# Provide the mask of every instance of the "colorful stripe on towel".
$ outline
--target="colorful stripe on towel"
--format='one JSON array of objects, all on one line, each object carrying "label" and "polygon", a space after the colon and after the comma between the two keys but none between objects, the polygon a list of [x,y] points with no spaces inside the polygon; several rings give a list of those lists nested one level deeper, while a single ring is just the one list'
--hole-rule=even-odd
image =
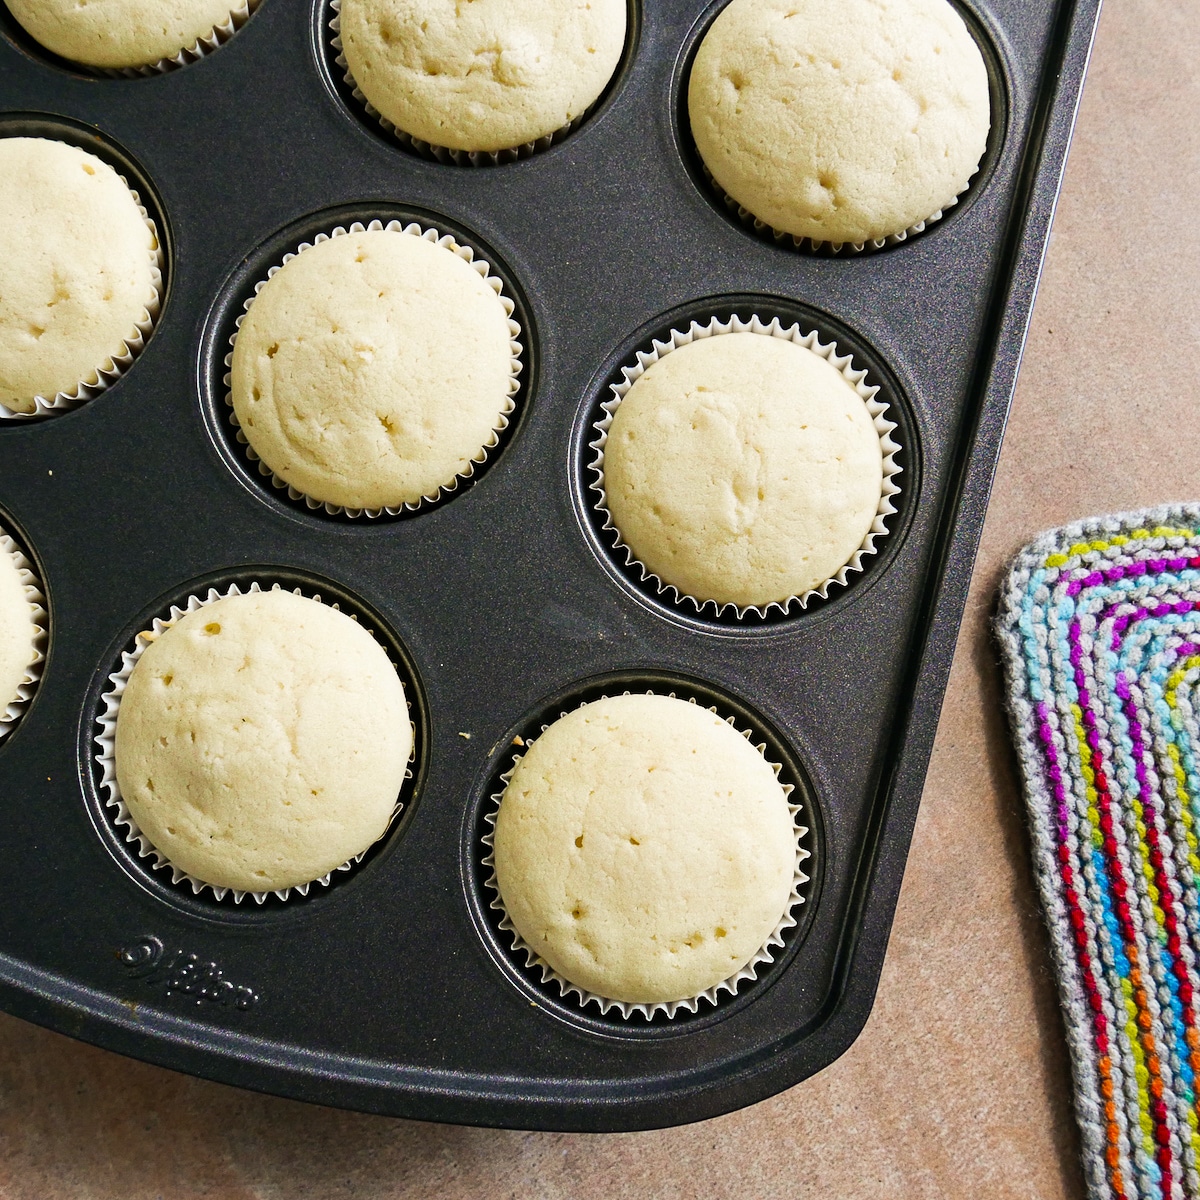
[{"label": "colorful stripe on towel", "polygon": [[1200,1198],[1197,1084],[1200,1062],[1197,998],[1200,991],[1200,591],[1200,506],[1181,506],[1097,519],[1045,533],[1017,557],[1002,589],[996,627],[1005,661],[1010,712],[1028,806],[1036,874],[1051,937],[1070,1046],[1089,1193],[1094,1197]]}]

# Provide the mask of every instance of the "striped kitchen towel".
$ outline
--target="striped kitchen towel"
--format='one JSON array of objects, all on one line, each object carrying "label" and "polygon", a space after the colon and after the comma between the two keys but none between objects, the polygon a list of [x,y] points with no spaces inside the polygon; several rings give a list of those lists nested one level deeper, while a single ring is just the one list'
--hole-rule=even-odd
[{"label": "striped kitchen towel", "polygon": [[1200,1056],[1196,1000],[1200,985],[1200,841],[1200,504],[1110,516],[1043,533],[1016,558],[1002,588],[996,627],[1005,662],[1008,702],[1029,814],[1035,872],[1050,933],[1070,1049],[1090,1196],[1200,1198],[1197,1078]]}]

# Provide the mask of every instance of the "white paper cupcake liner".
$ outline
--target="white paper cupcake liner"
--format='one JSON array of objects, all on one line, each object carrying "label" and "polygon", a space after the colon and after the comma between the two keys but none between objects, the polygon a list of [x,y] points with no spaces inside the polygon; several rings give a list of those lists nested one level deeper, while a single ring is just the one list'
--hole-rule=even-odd
[{"label": "white paper cupcake liner", "polygon": [[35,571],[33,565],[17,543],[0,524],[0,553],[8,552],[16,565],[25,595],[31,606],[34,629],[34,658],[26,668],[24,677],[18,688],[16,697],[0,711],[0,744],[7,737],[21,717],[33,697],[42,676],[48,639],[48,618],[42,584]]},{"label": "white paper cupcake liner", "polygon": [[[222,591],[210,587],[203,597],[191,593],[182,605],[172,605],[167,616],[154,618],[149,629],[135,635],[133,648],[122,652],[120,669],[108,676],[112,686],[101,695],[102,711],[98,711],[96,721],[100,731],[92,738],[98,749],[94,757],[101,770],[100,788],[108,793],[103,802],[113,826],[125,829],[125,842],[136,845],[138,857],[148,860],[153,870],[170,870],[172,884],[189,884],[195,896],[209,889],[218,902],[230,898],[236,905],[249,898],[261,905],[272,895],[285,902],[295,893],[306,897],[312,885],[329,886],[335,874],[350,870],[362,861],[371,846],[322,877],[284,889],[261,892],[245,891],[209,884],[183,871],[158,850],[142,832],[131,815],[121,794],[116,774],[115,755],[116,724],[122,697],[134,668],[149,644],[185,616],[228,596],[257,593],[265,589],[256,581],[243,589],[235,583]],[[417,746],[415,725],[411,716],[411,702],[407,687],[405,697],[413,730],[413,748],[404,778],[405,785],[412,779]],[[404,807],[403,800],[398,799],[384,831],[373,845],[386,836]],[[321,603],[320,594],[293,587],[293,593]],[[280,584],[272,584],[268,590],[280,590]]]},{"label": "white paper cupcake liner", "polygon": [[354,79],[346,60],[340,35],[340,14],[341,0],[329,0],[333,15],[329,22],[335,65],[341,70],[345,84],[363,110],[404,147],[424,157],[459,166],[482,167],[514,162],[544,151],[562,140],[588,118],[600,102],[600,97],[576,117],[551,133],[514,147],[493,151],[464,151],[433,144],[412,136],[397,127],[371,104]]},{"label": "white paper cupcake liner", "polygon": [[82,380],[72,390],[59,392],[49,398],[38,395],[33,398],[34,410],[30,412],[15,412],[0,403],[0,420],[35,420],[67,412],[98,396],[124,375],[145,346],[160,312],[164,253],[158,229],[142,202],[137,190],[130,186],[126,177],[118,172],[119,177],[128,189],[154,239],[154,249],[152,253],[152,295],[132,333],[123,339],[123,350],[98,365],[94,371],[95,378]]},{"label": "white paper cupcake liner", "polygon": [[955,206],[970,189],[979,169],[975,171],[964,188],[952,200],[930,215],[901,231],[883,238],[866,240],[861,242],[837,242],[800,236],[779,230],[756,216],[728,194],[716,180],[707,166],[701,161],[704,176],[725,207],[744,225],[782,245],[789,245],[796,250],[817,253],[826,253],[836,256],[847,256],[874,252],[904,243],[941,220],[949,209]]},{"label": "white paper cupcake liner", "polygon": [[[366,225],[358,221],[317,234],[310,242],[302,242],[268,270],[267,276],[255,284],[254,293],[244,304],[229,338],[230,349],[224,357],[226,372],[223,377],[226,404],[237,441],[260,474],[294,501],[303,501],[310,510],[324,510],[327,514],[369,519],[417,511],[455,492],[462,483],[471,479],[479,466],[485,463],[509,425],[509,419],[516,407],[514,398],[520,387],[520,375],[524,367],[521,325],[514,319],[515,303],[504,293],[502,280],[491,273],[491,266],[485,259],[477,257],[471,247],[460,245],[452,235],[412,222],[372,220]],[[310,497],[277,475],[256,453],[241,427],[234,410],[231,389],[231,371],[234,346],[243,321],[261,290],[271,278],[298,254],[332,238],[353,233],[384,231],[413,235],[446,249],[471,265],[496,293],[506,313],[510,338],[511,362],[507,396],[489,438],[463,470],[450,481],[417,501],[379,508],[352,508]]]},{"label": "white paper cupcake liner", "polygon": [[[792,911],[806,902],[809,879],[802,866],[811,855],[801,844],[810,829],[800,823],[802,807],[789,801],[795,785],[783,783],[795,834],[796,852],[791,891],[779,921],[765,942],[738,971],[698,994],[678,1001],[643,1003],[632,1003],[616,1000],[588,991],[559,974],[526,943],[513,924],[504,906],[495,873],[494,854],[494,829],[504,790],[491,794],[485,820],[490,829],[481,838],[488,851],[481,862],[488,873],[483,886],[493,895],[489,907],[502,915],[498,927],[511,941],[513,953],[529,968],[540,970],[543,985],[556,985],[562,998],[570,997],[584,1010],[594,1003],[605,1017],[614,1011],[627,1021],[636,1015],[650,1021],[660,1014],[672,1021],[682,1013],[697,1014],[702,1000],[715,1007],[720,1003],[721,992],[735,995],[742,984],[756,979],[760,968],[774,961],[776,952],[784,946],[784,932],[798,924]],[[783,766],[768,759],[766,742],[754,744],[754,730],[741,728],[732,716],[722,716],[727,723],[755,746],[778,778]],[[516,766],[524,755],[513,753],[511,767],[499,777],[506,787]],[[675,691],[661,692],[647,689],[646,694],[677,698]],[[537,739],[526,739],[522,744],[525,751]],[[695,696],[684,696],[688,703],[697,704]],[[704,706],[717,715],[722,715],[715,706]],[[630,695],[627,689],[611,695]],[[541,725],[542,734],[552,722]],[[560,717],[568,715],[569,709],[561,712]]]},{"label": "white paper cupcake liner", "polygon": [[261,0],[243,0],[229,14],[225,21],[197,40],[193,45],[183,48],[171,57],[160,59],[153,63],[121,68],[89,67],[96,74],[112,78],[143,78],[165,73],[191,64],[212,53],[231,39],[260,5]]},{"label": "white paper cupcake liner", "polygon": [[[751,614],[762,620],[772,613],[784,615],[793,607],[804,609],[814,598],[827,599],[831,585],[846,585],[849,576],[863,570],[863,560],[876,553],[876,541],[889,533],[886,520],[897,512],[893,499],[902,491],[895,479],[902,471],[895,457],[902,447],[891,436],[897,427],[887,416],[889,405],[877,398],[880,388],[867,382],[867,370],[855,367],[851,354],[839,354],[836,341],[822,344],[816,332],[803,333],[796,323],[784,326],[777,317],[765,322],[755,314],[747,321],[735,315],[724,321],[714,317],[704,324],[693,320],[685,331],[672,329],[665,340],[654,339],[650,350],[637,352],[635,363],[622,368],[622,381],[610,385],[611,398],[601,403],[602,417],[592,425],[596,436],[589,444],[594,456],[588,466],[596,478],[588,487],[595,495],[593,506],[603,519],[602,530],[613,537],[612,552],[624,558],[624,566],[640,573],[641,582],[651,584],[658,595],[667,597],[675,604],[720,617],[732,612],[740,620]],[[883,477],[881,494],[874,521],[864,540],[844,566],[818,587],[765,605],[744,606],[693,597],[666,582],[641,562],[624,542],[608,508],[604,480],[605,445],[615,412],[632,385],[660,358],[698,339],[745,332],[791,341],[821,356],[842,373],[865,403],[879,437],[883,456]]]}]

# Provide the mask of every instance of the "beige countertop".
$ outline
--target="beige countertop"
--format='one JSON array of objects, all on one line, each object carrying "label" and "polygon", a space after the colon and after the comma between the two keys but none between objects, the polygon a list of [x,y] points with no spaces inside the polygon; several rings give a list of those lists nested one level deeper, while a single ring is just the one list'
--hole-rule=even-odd
[{"label": "beige countertop", "polygon": [[989,606],[1006,559],[1037,530],[1082,516],[1200,496],[1193,414],[1200,356],[1200,5],[1172,0],[1107,0],[1088,84],[876,1006],[862,1037],[839,1062],[804,1084],[742,1112],[680,1129],[624,1135],[554,1135],[444,1127],[345,1113],[247,1093],[137,1063],[0,1016],[0,1199],[5,1200],[244,1200],[439,1197],[451,1200],[755,1197],[866,1197],[1082,1197],[1065,1055],[998,695],[996,659],[985,628]]}]

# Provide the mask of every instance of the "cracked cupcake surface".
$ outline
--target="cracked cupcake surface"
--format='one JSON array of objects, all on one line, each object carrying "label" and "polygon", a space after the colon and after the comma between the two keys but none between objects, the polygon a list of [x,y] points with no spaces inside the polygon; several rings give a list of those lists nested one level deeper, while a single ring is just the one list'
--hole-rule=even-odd
[{"label": "cracked cupcake surface", "polygon": [[171,864],[203,883],[250,892],[275,891],[319,879],[361,853],[384,834],[399,797],[413,742],[403,685],[383,648],[351,618],[319,602],[281,590],[227,596],[186,615],[151,642],[132,670],[118,710],[114,754],[120,794],[141,832]]},{"label": "cracked cupcake surface", "polygon": [[126,354],[151,306],[157,306],[157,241],[128,187],[110,166],[76,146],[45,138],[0,138],[0,403],[13,412],[33,413],[37,396],[50,400],[59,393],[74,393],[81,384],[96,384],[100,371],[112,369],[114,359]]},{"label": "cracked cupcake surface", "polygon": [[661,581],[697,601],[760,607],[801,596],[832,579],[864,544],[875,523],[883,487],[884,458],[880,435],[862,395],[828,359],[790,340],[749,332],[735,332],[695,340],[659,358],[633,383],[615,411],[604,448],[603,475],[606,506],[621,539],[632,555]]},{"label": "cracked cupcake surface", "polygon": [[269,279],[252,302],[236,336],[230,376],[231,397],[237,420],[252,449],[276,476],[310,499],[358,511],[417,505],[473,470],[506,423],[516,369],[513,330],[504,301],[481,272],[451,249],[401,230],[382,229],[337,235],[302,250]]},{"label": "cracked cupcake surface", "polygon": [[766,943],[787,911],[797,856],[797,837],[784,789],[762,754],[719,716],[697,705],[662,695],[622,695],[589,703],[557,720],[534,741],[512,772],[495,821],[494,856],[497,887],[506,912],[525,943],[566,980],[598,996],[634,1004],[672,1002],[697,996],[738,972]]},{"label": "cracked cupcake surface", "polygon": [[949,206],[965,190],[984,153],[991,120],[988,78],[981,52],[957,11],[945,0],[733,0],[715,20],[701,43],[689,78],[688,107],[692,134],[702,160],[721,189],[753,216],[775,230],[819,243],[858,244],[899,235]]},{"label": "cracked cupcake surface", "polygon": [[340,32],[346,64],[358,88],[379,113],[408,136],[451,150],[492,152],[515,148],[553,134],[581,116],[600,96],[615,70],[625,44],[627,0],[371,0],[341,0]]}]

